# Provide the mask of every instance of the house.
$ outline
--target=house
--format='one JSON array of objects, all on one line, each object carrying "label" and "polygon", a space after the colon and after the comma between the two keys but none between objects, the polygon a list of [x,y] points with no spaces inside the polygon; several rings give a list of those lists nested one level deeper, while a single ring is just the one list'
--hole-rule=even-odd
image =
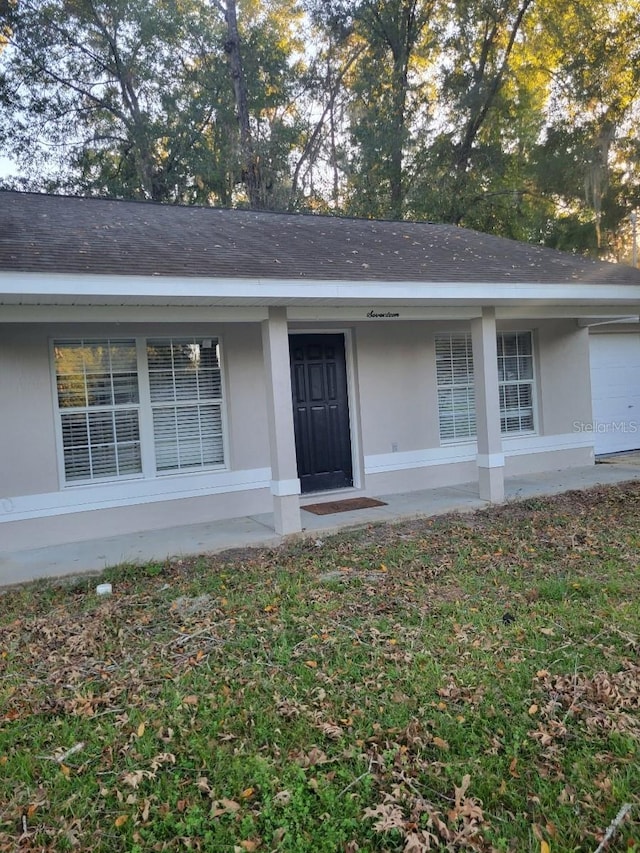
[{"label": "house", "polygon": [[3,549],[18,549],[273,511],[277,533],[300,531],[300,505],[337,496],[389,494],[476,481],[481,498],[502,501],[505,475],[592,464],[600,433],[592,407],[591,374],[596,378],[600,423],[626,422],[625,437],[640,446],[630,405],[638,405],[640,272],[450,226],[426,223],[385,222],[5,192],[0,193],[0,533]]}]

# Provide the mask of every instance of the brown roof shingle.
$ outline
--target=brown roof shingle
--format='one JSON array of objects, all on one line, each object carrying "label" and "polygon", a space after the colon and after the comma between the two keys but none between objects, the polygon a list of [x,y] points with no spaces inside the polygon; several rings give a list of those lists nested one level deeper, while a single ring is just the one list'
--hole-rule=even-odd
[{"label": "brown roof shingle", "polygon": [[0,270],[228,278],[308,279],[334,281],[555,283],[640,284],[640,272],[627,266],[597,262],[583,257],[442,224],[359,220],[335,217],[234,210],[0,191]]}]

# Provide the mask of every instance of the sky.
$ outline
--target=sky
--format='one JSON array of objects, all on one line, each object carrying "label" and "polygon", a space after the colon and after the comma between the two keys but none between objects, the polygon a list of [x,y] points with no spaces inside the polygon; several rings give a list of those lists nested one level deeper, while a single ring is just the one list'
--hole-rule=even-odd
[{"label": "sky", "polygon": [[12,162],[10,158],[0,155],[0,178],[6,177],[8,175],[12,172],[16,172],[17,168],[16,164]]}]

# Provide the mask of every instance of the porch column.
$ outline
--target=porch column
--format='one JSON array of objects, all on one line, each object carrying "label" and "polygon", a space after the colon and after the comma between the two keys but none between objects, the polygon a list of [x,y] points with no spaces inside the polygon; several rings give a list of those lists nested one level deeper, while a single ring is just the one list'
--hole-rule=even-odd
[{"label": "porch column", "polygon": [[472,343],[474,370],[475,404],[478,452],[477,459],[479,487],[479,496],[483,499],[497,504],[504,500],[504,458],[501,435],[497,355],[495,308],[483,306],[481,316],[471,320]]},{"label": "porch column", "polygon": [[299,503],[300,485],[297,470],[291,387],[287,316],[285,308],[269,308],[269,316],[262,324],[262,333],[266,386],[267,410],[272,478],[271,483],[271,492],[273,496],[274,524],[276,532],[282,535],[298,532],[302,529]]}]

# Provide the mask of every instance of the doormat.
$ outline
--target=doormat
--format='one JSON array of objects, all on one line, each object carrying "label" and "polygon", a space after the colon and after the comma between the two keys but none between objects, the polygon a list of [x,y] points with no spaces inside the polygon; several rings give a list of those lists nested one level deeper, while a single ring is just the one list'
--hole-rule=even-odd
[{"label": "doormat", "polygon": [[357,498],[313,504],[301,507],[301,509],[316,515],[325,515],[381,506],[388,505],[384,502],[379,500],[362,497]]}]

